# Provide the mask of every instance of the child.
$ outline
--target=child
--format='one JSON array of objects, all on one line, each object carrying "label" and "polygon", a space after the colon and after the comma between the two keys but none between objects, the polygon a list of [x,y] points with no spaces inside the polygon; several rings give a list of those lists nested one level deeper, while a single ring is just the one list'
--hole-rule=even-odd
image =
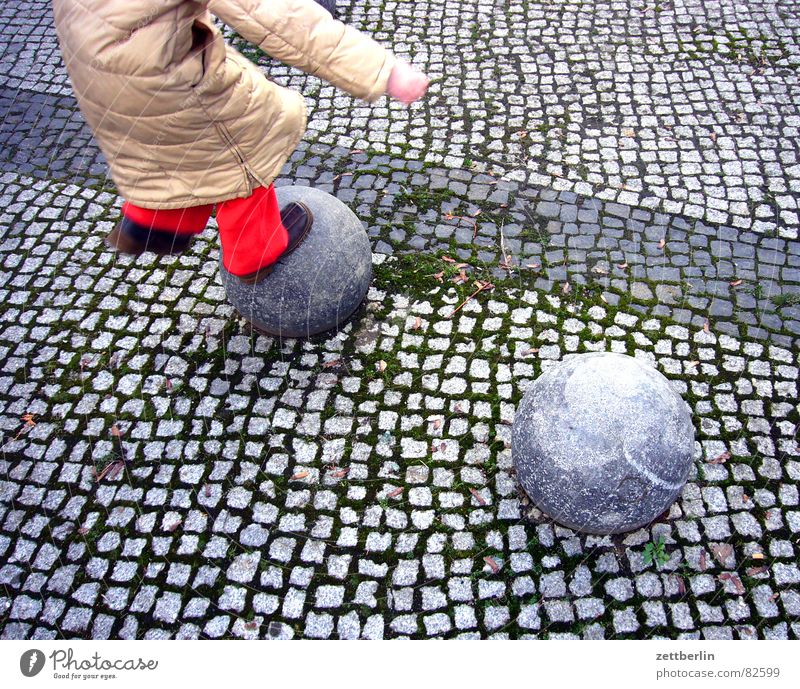
[{"label": "child", "polygon": [[268,275],[277,260],[299,246],[314,221],[305,204],[293,203],[279,210],[272,182],[304,133],[307,118],[302,95],[271,82],[250,62],[227,44],[210,17],[212,13],[275,58],[315,75],[361,99],[372,102],[385,93],[407,105],[424,95],[429,80],[371,39],[336,20],[312,0],[53,0],[55,22],[63,55],[80,107],[108,162],[115,182],[125,200],[122,219],[105,241],[116,250],[135,255],[147,250],[162,254],[182,252],[205,226],[215,203],[225,269],[251,284]]}]

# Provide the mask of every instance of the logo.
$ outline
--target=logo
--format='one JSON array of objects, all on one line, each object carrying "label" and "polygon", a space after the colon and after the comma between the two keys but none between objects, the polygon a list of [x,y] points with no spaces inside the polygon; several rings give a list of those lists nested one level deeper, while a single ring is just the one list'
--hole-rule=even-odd
[{"label": "logo", "polygon": [[31,649],[23,653],[20,659],[20,669],[23,675],[27,677],[34,677],[42,670],[45,664],[45,657],[44,653],[36,649]]}]

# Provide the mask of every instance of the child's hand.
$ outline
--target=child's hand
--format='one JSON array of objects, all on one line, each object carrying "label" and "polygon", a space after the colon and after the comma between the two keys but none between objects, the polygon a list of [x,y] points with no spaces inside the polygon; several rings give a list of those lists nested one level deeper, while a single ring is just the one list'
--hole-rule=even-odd
[{"label": "child's hand", "polygon": [[429,80],[427,76],[413,68],[407,62],[399,60],[393,68],[388,81],[386,91],[389,96],[407,105],[412,103],[422,97],[425,93],[429,84]]}]

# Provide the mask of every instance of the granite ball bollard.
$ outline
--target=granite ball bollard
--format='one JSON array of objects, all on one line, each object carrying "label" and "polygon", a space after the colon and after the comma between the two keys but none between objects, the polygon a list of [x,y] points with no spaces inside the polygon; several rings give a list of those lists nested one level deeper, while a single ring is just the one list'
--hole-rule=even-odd
[{"label": "granite ball bollard", "polygon": [[515,418],[512,434],[512,456],[519,482],[536,506],[555,521],[578,531],[596,534],[622,533],[645,526],[667,510],[685,486],[693,459],[694,431],[689,407],[661,373],[632,357],[613,353],[589,353],[569,356],[540,375],[526,391]]},{"label": "granite ball bollard", "polygon": [[362,223],[350,209],[333,196],[315,188],[298,186],[276,187],[279,205],[283,207],[291,201],[303,201],[315,216],[310,232],[300,246],[290,254],[279,260],[271,274],[254,285],[248,285],[226,271],[220,262],[221,279],[229,300],[239,313],[258,329],[270,335],[293,338],[308,337],[338,328],[357,310],[366,296],[372,277],[371,246]]}]

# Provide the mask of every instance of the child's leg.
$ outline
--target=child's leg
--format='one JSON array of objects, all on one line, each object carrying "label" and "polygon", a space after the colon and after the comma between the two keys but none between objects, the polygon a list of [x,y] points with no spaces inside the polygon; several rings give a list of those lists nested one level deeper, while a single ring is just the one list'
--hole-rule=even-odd
[{"label": "child's leg", "polygon": [[107,239],[108,244],[125,253],[139,254],[146,250],[162,254],[169,253],[177,253],[186,249],[190,243],[193,236],[204,230],[214,205],[206,205],[180,209],[155,210],[142,208],[126,201],[122,208],[123,218]]},{"label": "child's leg", "polygon": [[265,267],[275,263],[288,247],[289,235],[282,221],[280,210],[273,185],[267,187],[257,187],[250,197],[226,201],[218,205],[216,217],[219,229],[224,268],[232,274],[241,277],[252,276]]}]

